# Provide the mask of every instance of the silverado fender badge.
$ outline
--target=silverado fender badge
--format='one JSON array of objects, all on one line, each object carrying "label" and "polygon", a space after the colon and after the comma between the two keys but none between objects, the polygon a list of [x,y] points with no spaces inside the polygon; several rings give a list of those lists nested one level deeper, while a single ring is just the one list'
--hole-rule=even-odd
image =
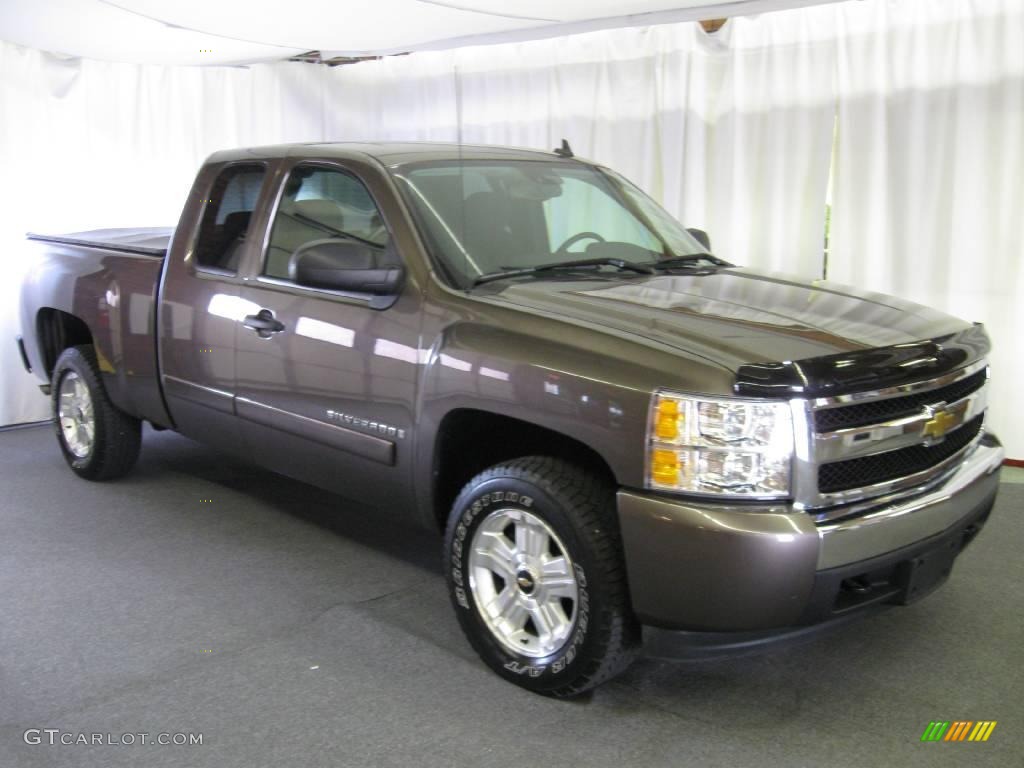
[{"label": "silverado fender badge", "polygon": [[385,437],[403,440],[406,436],[406,430],[381,422],[375,421],[328,409],[326,413],[327,419],[349,428],[357,428],[367,430]]}]

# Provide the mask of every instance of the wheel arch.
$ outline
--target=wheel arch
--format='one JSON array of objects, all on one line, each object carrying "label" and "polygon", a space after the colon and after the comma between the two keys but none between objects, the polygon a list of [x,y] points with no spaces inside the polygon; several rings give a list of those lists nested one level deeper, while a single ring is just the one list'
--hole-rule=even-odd
[{"label": "wheel arch", "polygon": [[43,307],[36,313],[36,335],[42,368],[48,379],[52,376],[55,364],[63,351],[67,348],[82,345],[94,345],[94,338],[87,324],[80,318],[70,313],[49,307]]},{"label": "wheel arch", "polygon": [[[589,470],[607,479],[611,485],[617,484],[616,475],[608,461],[596,450],[570,435],[517,418],[473,407],[451,409],[442,419],[436,432],[433,445],[433,466],[431,495],[433,518],[439,530],[443,530],[452,504],[459,492],[475,475],[494,464],[528,455],[542,455],[560,458]],[[493,435],[500,435],[500,439],[493,439]]]}]

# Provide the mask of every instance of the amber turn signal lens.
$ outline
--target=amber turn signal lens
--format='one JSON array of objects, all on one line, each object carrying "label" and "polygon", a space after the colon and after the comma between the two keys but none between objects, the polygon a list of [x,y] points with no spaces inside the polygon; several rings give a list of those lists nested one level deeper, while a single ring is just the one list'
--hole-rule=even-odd
[{"label": "amber turn signal lens", "polygon": [[656,482],[666,485],[675,485],[679,479],[680,462],[677,452],[669,450],[655,449],[651,455],[651,476]]},{"label": "amber turn signal lens", "polygon": [[678,402],[674,400],[664,399],[657,404],[655,427],[655,437],[664,440],[676,440],[679,434],[679,421],[681,416]]}]

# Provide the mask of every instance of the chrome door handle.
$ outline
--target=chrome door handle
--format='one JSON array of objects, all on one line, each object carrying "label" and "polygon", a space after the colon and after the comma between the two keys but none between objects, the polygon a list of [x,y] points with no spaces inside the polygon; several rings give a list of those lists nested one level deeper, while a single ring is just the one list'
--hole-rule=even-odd
[{"label": "chrome door handle", "polygon": [[248,328],[255,331],[260,338],[270,338],[271,334],[279,333],[285,330],[284,324],[274,318],[273,311],[266,309],[261,309],[257,314],[246,316],[243,321],[243,325]]}]

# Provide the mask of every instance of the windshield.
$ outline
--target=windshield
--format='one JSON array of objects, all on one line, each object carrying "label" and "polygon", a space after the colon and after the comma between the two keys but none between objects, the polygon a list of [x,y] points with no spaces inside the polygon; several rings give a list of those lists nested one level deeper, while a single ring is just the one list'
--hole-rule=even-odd
[{"label": "windshield", "polygon": [[458,287],[469,287],[482,275],[586,258],[605,258],[640,264],[705,252],[705,248],[653,200],[617,174],[578,162],[469,160],[418,163],[402,166],[395,174],[431,250],[446,274]]}]

